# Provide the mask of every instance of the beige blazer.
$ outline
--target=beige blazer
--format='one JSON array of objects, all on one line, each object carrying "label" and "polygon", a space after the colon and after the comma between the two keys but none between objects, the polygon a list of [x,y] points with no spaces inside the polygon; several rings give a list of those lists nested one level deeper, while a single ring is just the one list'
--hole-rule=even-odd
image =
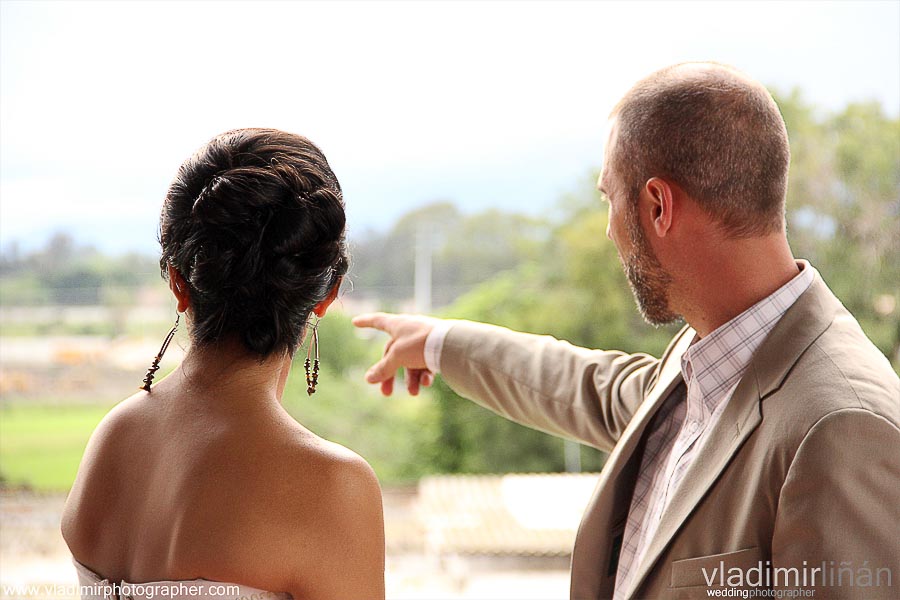
[{"label": "beige blazer", "polygon": [[[707,598],[709,589],[727,593],[729,588],[798,588],[812,591],[812,598],[900,598],[900,381],[889,364],[817,274],[809,289],[790,308],[759,349],[700,453],[696,456],[666,509],[626,595],[630,598]],[[612,598],[621,537],[639,464],[643,431],[668,394],[681,382],[680,357],[695,335],[689,327],[681,330],[660,359],[638,354],[582,349],[550,337],[516,333],[499,327],[460,321],[448,331],[440,364],[445,381],[457,392],[513,421],[610,452],[577,534],[571,564],[571,598],[580,599]]]}]

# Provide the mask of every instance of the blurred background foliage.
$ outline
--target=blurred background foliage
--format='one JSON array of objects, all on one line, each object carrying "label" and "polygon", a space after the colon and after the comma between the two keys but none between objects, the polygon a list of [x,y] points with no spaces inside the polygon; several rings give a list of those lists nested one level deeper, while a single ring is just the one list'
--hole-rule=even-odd
[{"label": "blurred background foliage", "polygon": [[[441,380],[417,398],[400,392],[387,399],[362,381],[365,369],[378,358],[386,338],[355,331],[347,313],[370,309],[401,310],[411,305],[416,245],[426,236],[431,250],[433,312],[442,316],[486,321],[524,331],[547,333],[583,346],[659,354],[677,327],[651,328],[638,315],[613,245],[605,236],[606,214],[594,190],[596,173],[586,175],[541,218],[491,210],[473,214],[461,213],[450,200],[435,202],[407,214],[387,232],[350,233],[354,260],[344,310],[332,310],[320,325],[322,370],[318,392],[307,397],[301,368],[293,372],[283,402],[292,415],[317,434],[350,447],[369,460],[385,484],[410,481],[431,473],[543,472],[564,470],[568,464],[562,440],[512,424],[457,396]],[[796,91],[778,98],[789,129],[793,157],[788,200],[788,235],[796,256],[809,259],[899,373],[900,369],[900,119],[886,116],[878,103],[851,104],[837,114],[822,114]],[[89,334],[116,337],[167,331],[166,322],[133,324],[125,316],[128,309],[154,293],[167,302],[155,257],[135,255],[111,257],[77,245],[65,234],[58,234],[39,251],[25,254],[7,244],[0,256],[0,304],[4,309],[26,307],[100,306],[112,317],[86,325],[51,320],[38,323],[4,320],[2,335],[7,338]],[[101,396],[88,406],[62,408],[65,398],[27,397],[5,389],[0,412],[0,476],[10,485],[28,485],[43,489],[68,489],[89,433],[108,407],[131,391],[123,388],[118,396]],[[579,451],[583,470],[599,470],[605,457],[585,447]]]}]

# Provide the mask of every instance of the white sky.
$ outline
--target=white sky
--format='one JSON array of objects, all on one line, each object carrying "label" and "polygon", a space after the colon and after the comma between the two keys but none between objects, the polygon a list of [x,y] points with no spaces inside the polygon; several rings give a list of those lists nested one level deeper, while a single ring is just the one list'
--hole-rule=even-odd
[{"label": "white sky", "polygon": [[658,68],[686,60],[717,60],[735,65],[776,90],[800,87],[809,102],[833,111],[851,101],[877,99],[892,116],[900,112],[900,2],[480,2],[183,3],[167,2],[1,2],[0,12],[0,245],[17,239],[25,249],[39,245],[55,230],[67,229],[81,241],[109,250],[156,251],[155,233],[159,207],[167,185],[181,161],[214,134],[236,127],[272,126],[306,135],[323,148],[344,188],[352,232],[386,227],[409,208],[438,199],[451,199],[469,211],[490,207],[535,212],[552,206],[561,194],[587,184],[586,174],[600,164],[606,113],[631,83]]}]

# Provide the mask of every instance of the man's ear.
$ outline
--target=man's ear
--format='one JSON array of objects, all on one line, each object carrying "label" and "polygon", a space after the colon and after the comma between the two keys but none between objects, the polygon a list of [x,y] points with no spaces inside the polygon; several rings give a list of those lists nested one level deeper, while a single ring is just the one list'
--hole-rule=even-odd
[{"label": "man's ear", "polygon": [[337,297],[343,277],[340,277],[325,299],[314,306],[313,311],[316,316],[320,318],[324,316],[327,310]]},{"label": "man's ear", "polygon": [[672,227],[675,190],[670,182],[658,177],[653,177],[646,182],[643,191],[644,200],[650,204],[650,224],[658,237],[665,237]]},{"label": "man's ear", "polygon": [[171,265],[168,265],[167,270],[169,285],[170,289],[177,300],[177,311],[182,313],[186,311],[190,305],[190,293],[186,282],[180,272]]}]

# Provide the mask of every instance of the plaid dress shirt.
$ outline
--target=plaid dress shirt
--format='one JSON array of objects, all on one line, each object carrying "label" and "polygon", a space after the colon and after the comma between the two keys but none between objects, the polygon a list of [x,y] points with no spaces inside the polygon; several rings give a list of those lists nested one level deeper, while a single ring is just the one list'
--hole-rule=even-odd
[{"label": "plaid dress shirt", "polygon": [[696,338],[682,357],[682,372],[685,384],[679,385],[664,402],[648,426],[639,472],[630,505],[617,568],[614,600],[623,600],[631,579],[656,531],[664,510],[686,471],[706,440],[758,348],[786,311],[812,283],[815,270],[805,261],[798,261],[800,273],[776,291],[703,338]]}]

